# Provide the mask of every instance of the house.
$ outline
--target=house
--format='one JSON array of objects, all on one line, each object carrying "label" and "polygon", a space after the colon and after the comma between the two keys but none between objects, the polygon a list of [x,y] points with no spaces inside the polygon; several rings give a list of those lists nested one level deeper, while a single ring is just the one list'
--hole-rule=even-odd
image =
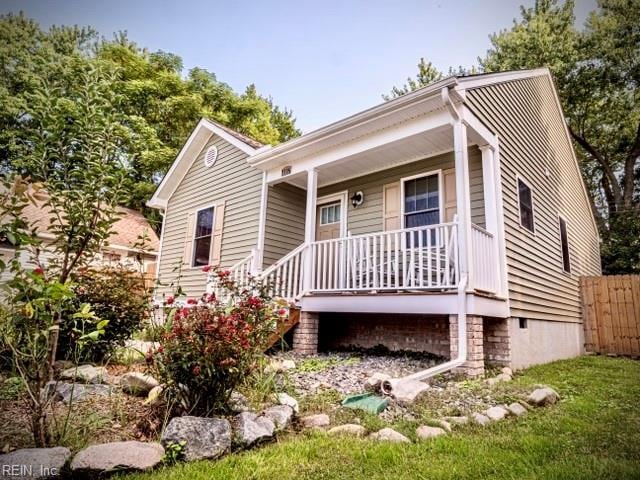
[{"label": "house", "polygon": [[[133,266],[140,268],[144,271],[154,271],[160,242],[157,235],[147,220],[140,212],[119,206],[119,216],[113,227],[113,232],[107,243],[93,260],[94,265],[114,265],[119,264]],[[23,211],[24,218],[36,229],[38,237],[42,242],[39,253],[39,261],[44,267],[51,259],[53,252],[50,245],[53,237],[49,230],[51,214],[51,210],[46,204],[46,198],[42,198],[37,204],[28,204]],[[10,244],[0,244],[0,259],[6,261],[14,257],[15,251]],[[23,265],[34,265],[30,252],[24,251],[19,254]],[[2,281],[10,276],[10,272],[6,270],[3,274]]]},{"label": "house", "polygon": [[288,300],[300,309],[300,321],[293,333],[293,348],[303,353],[349,345],[427,351],[463,362],[458,368],[470,375],[483,374],[485,362],[516,368],[578,355],[584,351],[579,276],[600,274],[599,236],[551,76],[547,68],[448,78],[343,119],[275,147],[261,145],[214,122],[201,120],[148,204],[164,212],[158,273],[166,285],[179,280],[188,295],[199,296],[205,289],[208,277],[201,267],[210,264],[227,268],[240,280],[248,271],[274,282],[275,294]]}]

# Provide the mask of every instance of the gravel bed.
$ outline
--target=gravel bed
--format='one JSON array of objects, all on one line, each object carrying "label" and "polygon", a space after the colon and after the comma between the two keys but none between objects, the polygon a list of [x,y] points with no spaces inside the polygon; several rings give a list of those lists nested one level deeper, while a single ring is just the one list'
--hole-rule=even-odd
[{"label": "gravel bed", "polygon": [[404,376],[433,366],[444,361],[431,356],[424,356],[380,355],[363,353],[337,352],[330,352],[309,356],[301,356],[289,352],[276,354],[272,357],[278,360],[290,359],[295,361],[297,368],[287,371],[287,378],[292,382],[295,389],[300,395],[314,394],[323,389],[333,389],[343,394],[361,393],[365,391],[365,380],[375,372],[385,373],[395,378]]}]

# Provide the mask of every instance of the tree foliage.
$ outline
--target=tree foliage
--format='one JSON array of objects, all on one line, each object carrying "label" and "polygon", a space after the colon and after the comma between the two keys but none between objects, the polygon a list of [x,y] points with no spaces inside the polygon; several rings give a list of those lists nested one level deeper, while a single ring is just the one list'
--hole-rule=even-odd
[{"label": "tree foliage", "polygon": [[[640,273],[640,11],[640,2],[633,0],[599,0],[597,9],[588,16],[584,29],[576,28],[574,13],[574,1],[537,0],[532,8],[521,7],[521,14],[511,27],[490,36],[492,47],[479,62],[481,72],[490,72],[547,67],[553,74],[571,135],[574,140],[585,182],[589,190],[594,214],[600,227],[604,273]],[[391,92],[394,97],[421,86],[425,62],[421,60],[417,80]],[[426,81],[439,78],[433,74]]]},{"label": "tree foliage", "polygon": [[177,55],[163,51],[151,52],[137,45],[121,32],[109,40],[100,37],[92,28],[68,27],[53,27],[46,32],[23,14],[0,16],[0,167],[4,172],[11,171],[39,180],[41,171],[15,162],[15,150],[20,146],[27,106],[33,96],[41,93],[43,85],[61,99],[84,81],[77,70],[95,69],[110,77],[109,91],[105,93],[109,99],[117,99],[122,140],[119,146],[124,189],[128,193],[127,206],[144,210],[144,202],[148,199],[176,156],[193,127],[201,117],[208,117],[264,143],[275,144],[300,135],[291,111],[275,106],[272,100],[259,94],[252,84],[241,95],[235,92],[212,73],[200,68],[193,68],[183,77],[182,59]]}]

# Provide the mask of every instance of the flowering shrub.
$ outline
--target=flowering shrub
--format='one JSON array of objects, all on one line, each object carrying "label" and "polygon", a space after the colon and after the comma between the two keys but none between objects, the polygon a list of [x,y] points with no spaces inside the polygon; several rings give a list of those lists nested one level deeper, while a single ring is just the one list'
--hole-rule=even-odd
[{"label": "flowering shrub", "polygon": [[[267,288],[251,277],[247,285],[240,287],[231,279],[228,271],[215,271],[220,286],[225,290],[224,301],[219,300],[213,294],[205,295],[199,300],[189,298],[184,306],[174,308],[169,314],[166,332],[158,349],[147,354],[147,360],[155,374],[166,386],[167,397],[173,407],[195,415],[207,415],[225,409],[231,392],[255,365],[269,338],[275,332],[278,318],[287,312],[267,295]],[[166,303],[174,305],[173,297],[169,297]]]}]

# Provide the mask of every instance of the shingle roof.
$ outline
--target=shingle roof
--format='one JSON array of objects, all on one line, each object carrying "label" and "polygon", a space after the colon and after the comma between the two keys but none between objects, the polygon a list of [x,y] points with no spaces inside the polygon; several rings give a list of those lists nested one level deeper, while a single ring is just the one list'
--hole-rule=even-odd
[{"label": "shingle roof", "polygon": [[[138,241],[141,236],[146,234],[147,240],[143,249],[153,252],[158,252],[159,248],[159,240],[157,235],[145,217],[139,212],[128,208],[118,207],[121,216],[116,222],[113,227],[114,232],[109,239],[109,244],[130,248],[139,248]],[[43,201],[36,204],[29,204],[23,212],[27,221],[35,227],[38,233],[47,233],[50,225],[51,210]]]},{"label": "shingle roof", "polygon": [[206,120],[215,125],[239,140],[254,148],[260,148],[265,145],[252,138],[247,136],[217,122],[207,118]]}]

